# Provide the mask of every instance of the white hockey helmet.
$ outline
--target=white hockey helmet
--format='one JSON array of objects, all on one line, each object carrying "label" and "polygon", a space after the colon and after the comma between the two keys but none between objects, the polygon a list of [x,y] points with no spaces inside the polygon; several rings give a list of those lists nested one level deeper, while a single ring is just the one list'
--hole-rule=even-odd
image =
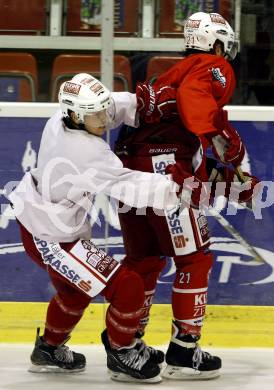
[{"label": "white hockey helmet", "polygon": [[85,73],[81,73],[76,75],[70,80],[63,83],[60,88],[58,96],[59,101],[62,111],[64,117],[69,116],[68,110],[75,112],[81,124],[84,124],[84,117],[104,110],[109,110],[113,103],[110,92],[101,82],[92,76]]},{"label": "white hockey helmet", "polygon": [[235,41],[235,35],[233,30],[227,21],[218,13],[210,13],[198,12],[191,15],[186,21],[184,29],[185,43],[186,49],[194,49],[208,52],[212,50],[214,45],[217,40],[223,43],[224,52],[228,59],[233,60],[238,52],[238,42]]}]

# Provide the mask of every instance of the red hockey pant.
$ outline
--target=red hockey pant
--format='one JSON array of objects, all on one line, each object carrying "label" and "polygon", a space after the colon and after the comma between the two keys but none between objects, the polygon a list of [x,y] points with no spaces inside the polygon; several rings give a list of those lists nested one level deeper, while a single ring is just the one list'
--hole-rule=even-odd
[{"label": "red hockey pant", "polygon": [[[44,338],[49,344],[58,345],[66,340],[83,315],[84,311],[91,301],[91,297],[87,295],[50,267],[45,265],[35,245],[32,235],[19,223],[21,234],[23,244],[27,254],[41,267],[46,270],[56,291],[56,295],[51,300],[48,307],[45,326]],[[118,270],[111,279],[101,294],[110,302],[107,312],[106,319],[106,325],[109,339],[113,347],[118,347],[131,344],[139,324],[141,315],[141,310],[144,300],[144,289],[143,282],[138,274],[123,265]],[[76,243],[59,243],[63,250],[68,250]]]}]

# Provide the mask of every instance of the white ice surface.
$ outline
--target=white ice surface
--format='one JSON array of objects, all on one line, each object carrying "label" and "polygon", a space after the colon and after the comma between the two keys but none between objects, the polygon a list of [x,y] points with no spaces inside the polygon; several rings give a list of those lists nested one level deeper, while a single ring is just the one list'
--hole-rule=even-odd
[{"label": "white ice surface", "polygon": [[115,382],[109,379],[105,363],[105,353],[102,346],[73,346],[73,350],[84,353],[87,359],[87,368],[85,372],[76,374],[34,374],[28,372],[29,362],[29,356],[33,347],[32,345],[22,345],[0,344],[0,390],[84,390],[121,389],[134,388],[140,390],[153,386],[161,388],[163,390],[167,389],[214,390],[274,390],[274,349],[206,349],[210,352],[216,354],[222,358],[223,362],[222,374],[219,378],[205,381],[181,381],[164,380],[160,383],[151,385],[147,384],[139,384]]}]

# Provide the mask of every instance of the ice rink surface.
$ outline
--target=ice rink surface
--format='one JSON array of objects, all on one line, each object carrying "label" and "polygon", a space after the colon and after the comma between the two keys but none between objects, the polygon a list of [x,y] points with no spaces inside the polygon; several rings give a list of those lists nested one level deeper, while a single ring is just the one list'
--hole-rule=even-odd
[{"label": "ice rink surface", "polygon": [[[178,381],[164,380],[160,383],[156,384],[125,383],[115,382],[109,379],[105,363],[105,353],[102,346],[73,346],[73,350],[84,353],[87,359],[87,368],[85,372],[76,374],[34,374],[28,372],[29,365],[29,356],[34,346],[28,345],[0,344],[0,390],[80,390],[122,389],[133,388],[140,390],[147,388],[156,387],[163,389],[170,389],[213,390],[272,390],[274,385],[274,349],[205,349],[208,351],[221,357],[223,361],[222,375],[216,379],[204,381],[186,381],[182,382]],[[162,351],[166,349],[161,346]]]}]

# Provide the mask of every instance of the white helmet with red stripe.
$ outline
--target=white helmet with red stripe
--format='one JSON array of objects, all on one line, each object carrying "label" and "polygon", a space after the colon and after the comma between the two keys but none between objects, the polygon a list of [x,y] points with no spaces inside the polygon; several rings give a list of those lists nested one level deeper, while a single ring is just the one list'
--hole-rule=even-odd
[{"label": "white helmet with red stripe", "polygon": [[184,29],[185,43],[186,49],[194,49],[208,52],[212,50],[216,41],[220,41],[223,45],[224,54],[231,60],[235,59],[238,49],[238,42],[235,41],[235,35],[233,30],[227,21],[218,13],[210,13],[198,12],[191,15],[187,20]]},{"label": "white helmet with red stripe", "polygon": [[64,118],[69,116],[68,110],[75,112],[80,123],[84,123],[84,117],[104,110],[109,110],[112,104],[112,100],[110,92],[99,80],[88,74],[82,73],[76,75],[69,81],[63,83],[60,88],[58,97]]}]

